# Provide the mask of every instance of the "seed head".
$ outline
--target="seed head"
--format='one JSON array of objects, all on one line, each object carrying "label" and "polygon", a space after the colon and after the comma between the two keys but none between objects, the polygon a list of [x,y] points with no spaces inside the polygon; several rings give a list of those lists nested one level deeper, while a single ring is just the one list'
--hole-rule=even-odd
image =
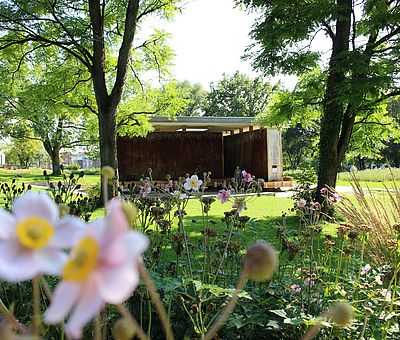
[{"label": "seed head", "polygon": [[136,221],[138,213],[137,207],[132,203],[130,201],[126,201],[126,200],[121,202],[121,207],[130,225],[134,225]]},{"label": "seed head", "polygon": [[117,340],[128,340],[132,339],[136,332],[135,329],[126,318],[120,318],[114,325],[113,330],[114,338]]},{"label": "seed head", "polygon": [[115,170],[110,166],[104,166],[101,171],[102,176],[106,179],[108,180],[113,178],[115,175]]},{"label": "seed head", "polygon": [[271,278],[276,270],[278,266],[278,258],[277,254],[275,250],[271,245],[267,243],[262,241],[258,241],[252,245],[248,248],[245,260],[245,270],[247,270],[250,277],[251,278],[256,281],[265,281]]},{"label": "seed head", "polygon": [[332,308],[329,313],[332,319],[337,325],[341,326],[345,326],[349,324],[351,322],[353,314],[353,310],[351,306],[348,304],[344,302],[337,302]]}]

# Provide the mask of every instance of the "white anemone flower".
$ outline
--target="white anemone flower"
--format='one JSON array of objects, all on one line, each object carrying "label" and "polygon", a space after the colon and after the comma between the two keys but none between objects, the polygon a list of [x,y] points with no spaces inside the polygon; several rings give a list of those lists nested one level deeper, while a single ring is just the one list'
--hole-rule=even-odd
[{"label": "white anemone flower", "polygon": [[12,282],[28,280],[39,274],[50,274],[55,275],[59,274],[67,257],[63,249],[68,248],[74,235],[86,224],[77,217],[67,216],[59,219],[59,208],[47,193],[29,192],[15,200],[11,214],[0,207],[0,278]]},{"label": "white anemone flower", "polygon": [[191,190],[198,191],[200,186],[203,184],[202,180],[199,180],[197,175],[192,175],[191,177],[186,179],[186,181],[184,185],[184,189],[187,190]]}]

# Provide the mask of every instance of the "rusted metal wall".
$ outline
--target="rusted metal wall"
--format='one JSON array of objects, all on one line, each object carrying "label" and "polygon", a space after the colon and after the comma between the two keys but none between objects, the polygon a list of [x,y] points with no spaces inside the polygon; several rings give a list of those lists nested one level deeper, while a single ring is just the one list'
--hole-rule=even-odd
[{"label": "rusted metal wall", "polygon": [[258,178],[268,179],[267,166],[267,137],[265,129],[246,132],[239,134],[224,136],[224,165],[225,177],[233,177],[234,172],[237,165],[243,170],[246,170]]},{"label": "rusted metal wall", "polygon": [[207,171],[211,171],[213,178],[223,178],[223,146],[222,133],[198,132],[156,132],[150,134],[146,137],[139,137],[133,138],[123,137],[119,137],[117,143],[118,152],[119,172],[121,181],[127,181],[140,179],[143,175],[146,176],[148,167],[153,169],[153,179],[165,179],[165,175],[170,174],[174,179],[187,173],[193,174],[196,168],[200,168],[199,172]]}]

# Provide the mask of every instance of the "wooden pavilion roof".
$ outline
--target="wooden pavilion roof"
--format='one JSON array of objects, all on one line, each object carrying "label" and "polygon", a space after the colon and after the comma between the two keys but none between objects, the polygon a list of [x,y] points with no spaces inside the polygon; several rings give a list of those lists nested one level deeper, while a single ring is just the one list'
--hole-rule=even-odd
[{"label": "wooden pavilion roof", "polygon": [[151,122],[156,132],[173,132],[196,131],[200,132],[204,131],[213,132],[222,132],[227,134],[238,133],[255,130],[260,128],[259,124],[255,121],[255,118],[249,117],[182,117],[184,116],[176,117],[171,119],[167,117],[156,116],[151,119]]}]

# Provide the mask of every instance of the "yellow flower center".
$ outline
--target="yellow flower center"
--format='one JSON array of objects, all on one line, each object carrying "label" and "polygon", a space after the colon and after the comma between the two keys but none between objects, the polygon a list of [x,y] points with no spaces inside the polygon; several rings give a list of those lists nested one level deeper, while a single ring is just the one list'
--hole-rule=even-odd
[{"label": "yellow flower center", "polygon": [[191,179],[193,180],[190,180],[189,184],[192,188],[193,187],[197,185],[197,180],[196,179]]},{"label": "yellow flower center", "polygon": [[22,245],[28,248],[33,249],[40,249],[46,246],[54,234],[54,229],[52,225],[45,219],[35,216],[31,216],[18,224],[16,228],[16,233],[17,237]]},{"label": "yellow flower center", "polygon": [[63,271],[63,276],[64,280],[71,281],[78,281],[80,282],[85,280],[97,265],[98,261],[98,254],[100,249],[99,245],[96,240],[92,237],[89,236],[82,239],[74,249],[71,254],[70,258],[65,265]]}]

